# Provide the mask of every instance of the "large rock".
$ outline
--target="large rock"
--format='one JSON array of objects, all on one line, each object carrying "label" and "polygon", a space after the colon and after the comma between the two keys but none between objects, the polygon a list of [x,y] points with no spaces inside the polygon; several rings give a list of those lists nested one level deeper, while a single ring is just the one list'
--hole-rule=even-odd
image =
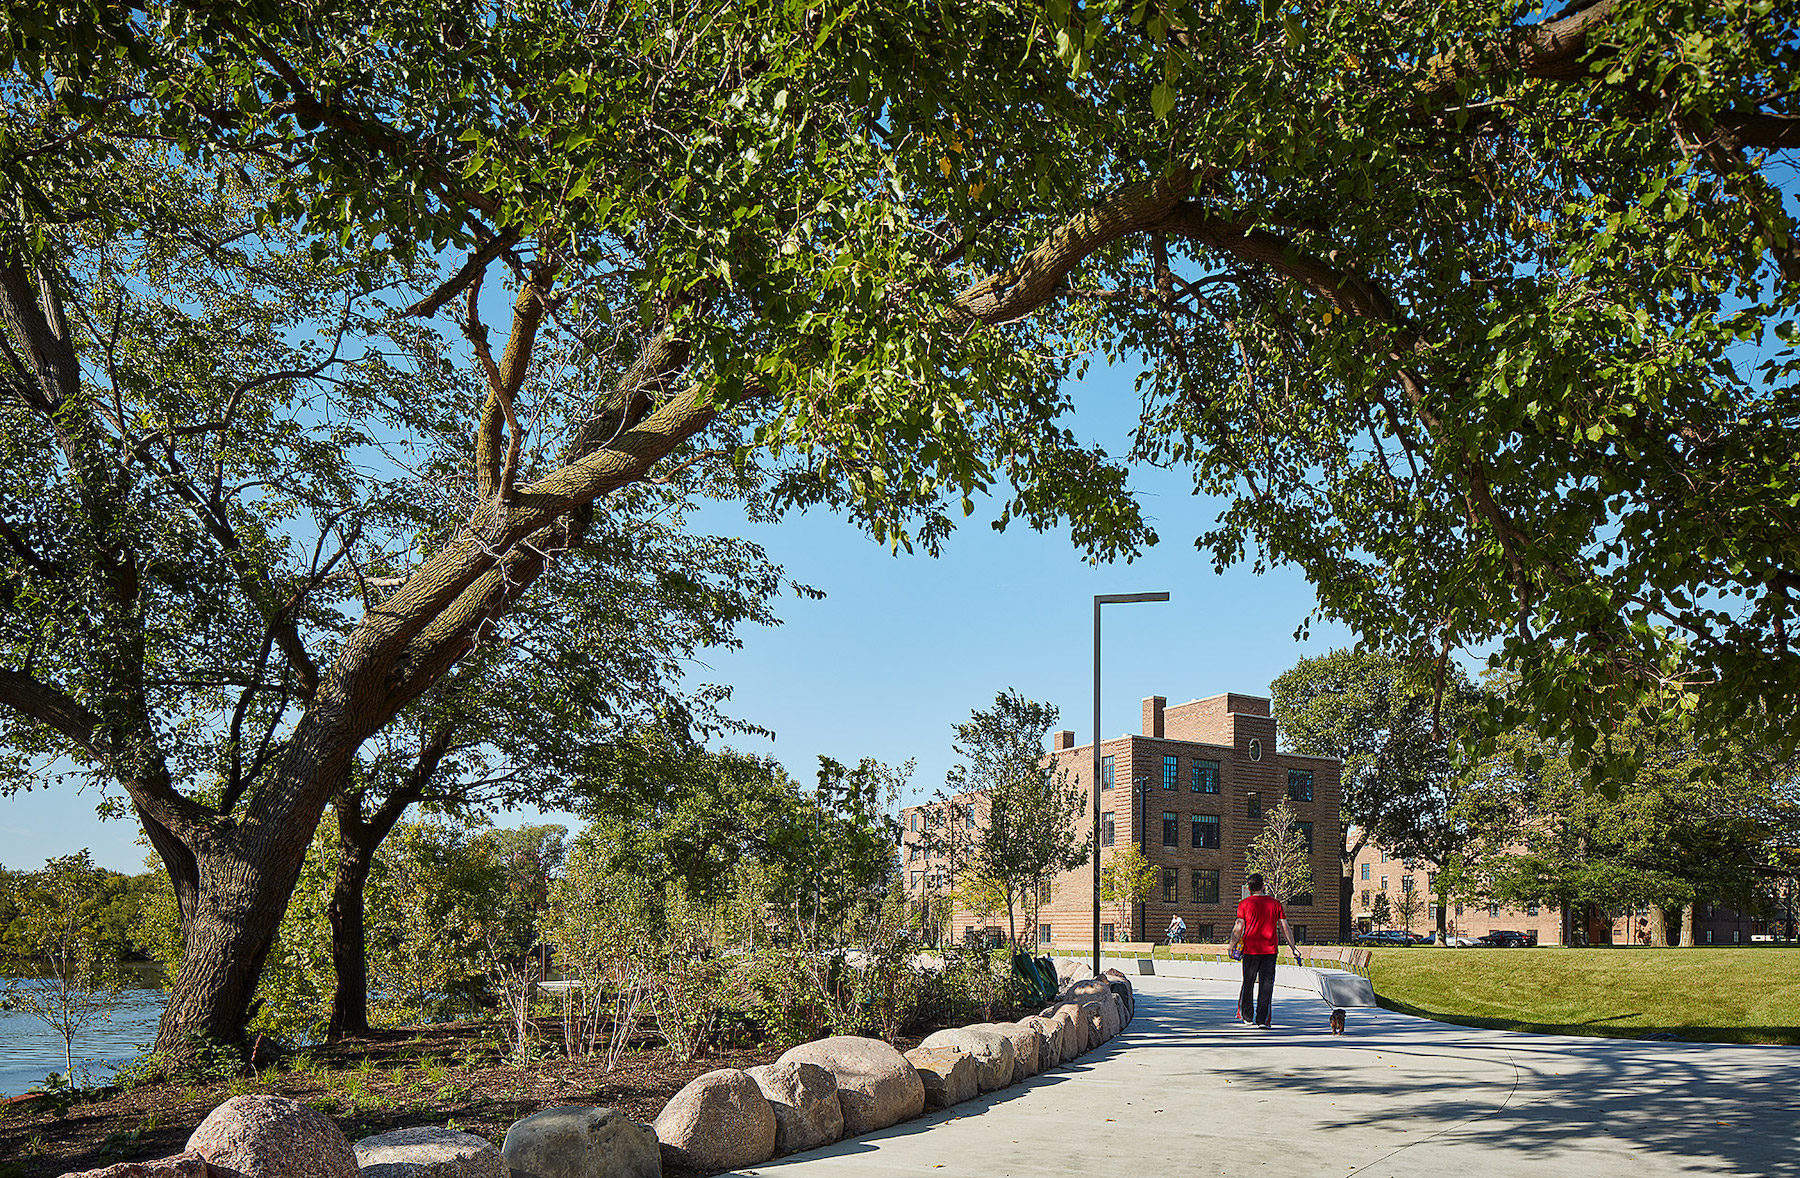
[{"label": "large rock", "polygon": [[508,1166],[501,1152],[488,1140],[473,1134],[437,1126],[416,1126],[364,1138],[355,1143],[354,1150],[362,1178],[508,1178]]},{"label": "large rock", "polygon": [[906,1059],[917,1071],[924,1086],[926,1110],[939,1110],[974,1097],[979,1093],[978,1066],[973,1056],[956,1048],[939,1046],[930,1047],[920,1046],[904,1053]]},{"label": "large rock", "polygon": [[748,1069],[747,1073],[756,1083],[776,1118],[775,1152],[777,1156],[810,1149],[834,1142],[843,1136],[844,1119],[835,1076],[823,1067],[812,1063],[799,1062],[762,1065]]},{"label": "large rock", "polygon": [[1058,986],[1065,988],[1077,981],[1094,978],[1095,974],[1090,964],[1071,958],[1057,958],[1052,961],[1056,968]]},{"label": "large rock", "polygon": [[978,1070],[978,1089],[984,1093],[1004,1087],[1012,1082],[1015,1060],[1013,1045],[1009,1036],[995,1029],[975,1027],[941,1029],[925,1038],[921,1046],[930,1047],[948,1046],[957,1048],[974,1057]]},{"label": "large rock", "polygon": [[1104,1039],[1110,1040],[1122,1031],[1124,1024],[1124,1003],[1116,994],[1109,994],[1099,1001]]},{"label": "large rock", "polygon": [[94,1170],[64,1174],[61,1178],[209,1178],[206,1160],[197,1152],[189,1151],[175,1156],[159,1159],[120,1163]]},{"label": "large rock", "polygon": [[1129,985],[1114,981],[1111,985],[1112,994],[1118,1000],[1123,1024],[1128,1025],[1134,1015],[1134,997]]},{"label": "large rock", "polygon": [[[1078,1018],[1086,1028],[1088,1045],[1090,1049],[1097,1047],[1107,1041],[1106,1025],[1101,1008],[1101,1001],[1095,1000],[1082,1002],[1079,1007]],[[1107,1004],[1112,1003],[1110,992],[1107,997]]]},{"label": "large rock", "polygon": [[1091,1046],[1088,1024],[1081,1018],[1079,1004],[1063,1003],[1053,1008],[1049,1017],[1064,1028],[1064,1042],[1063,1057],[1065,1061],[1071,1060],[1085,1053]]},{"label": "large rock", "polygon": [[1059,996],[1059,1001],[1071,1001],[1079,1003],[1098,999],[1111,992],[1110,982],[1104,979],[1091,978],[1074,982],[1066,987]]},{"label": "large rock", "polygon": [[707,1072],[689,1083],[667,1102],[653,1124],[666,1167],[672,1165],[705,1172],[717,1172],[755,1165],[774,1156],[778,1120],[755,1079],[742,1070],[726,1068]]},{"label": "large rock", "polygon": [[186,1149],[203,1157],[211,1175],[234,1174],[257,1178],[358,1178],[359,1170],[352,1143],[329,1117],[305,1105],[284,1097],[258,1094],[232,1097],[214,1109],[189,1137]]},{"label": "large rock", "polygon": [[1052,1018],[1041,1015],[1034,1015],[1021,1020],[1021,1024],[1035,1029],[1042,1037],[1038,1071],[1043,1072],[1060,1064],[1064,1060],[1063,1050],[1065,1038],[1064,1028]]},{"label": "large rock", "polygon": [[501,1150],[513,1178],[661,1178],[662,1162],[657,1136],[650,1126],[637,1123],[619,1110],[604,1107],[564,1106],[549,1108],[512,1124],[505,1137]]},{"label": "large rock", "polygon": [[834,1074],[847,1137],[883,1128],[919,1114],[924,1108],[924,1088],[918,1073],[893,1046],[879,1040],[850,1036],[835,1036],[799,1045],[783,1054],[777,1063],[814,1063]]},{"label": "large rock", "polygon": [[1035,1075],[1046,1066],[1042,1061],[1045,1051],[1044,1035],[1038,1030],[1022,1022],[995,1024],[992,1028],[1008,1037],[1013,1047],[1014,1063],[1012,1082],[1016,1083]]}]

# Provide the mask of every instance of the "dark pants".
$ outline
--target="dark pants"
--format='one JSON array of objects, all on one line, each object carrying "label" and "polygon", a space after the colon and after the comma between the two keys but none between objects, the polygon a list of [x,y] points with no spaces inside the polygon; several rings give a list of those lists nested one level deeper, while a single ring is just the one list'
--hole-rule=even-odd
[{"label": "dark pants", "polygon": [[1254,1022],[1265,1025],[1271,1023],[1271,1003],[1276,970],[1277,954],[1244,954],[1242,958],[1242,984],[1239,1001],[1240,1018],[1254,1012]]}]

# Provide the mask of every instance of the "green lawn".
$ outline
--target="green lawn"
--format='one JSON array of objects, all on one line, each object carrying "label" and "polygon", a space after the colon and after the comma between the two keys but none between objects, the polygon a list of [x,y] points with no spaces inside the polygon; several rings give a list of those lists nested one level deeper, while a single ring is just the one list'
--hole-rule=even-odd
[{"label": "green lawn", "polygon": [[1546,947],[1530,949],[1376,949],[1370,973],[1382,1005],[1393,1010],[1471,1026],[1543,1032],[1632,1037],[1665,1030],[1684,1039],[1729,1042],[1800,1044],[1800,948],[1572,949]]}]

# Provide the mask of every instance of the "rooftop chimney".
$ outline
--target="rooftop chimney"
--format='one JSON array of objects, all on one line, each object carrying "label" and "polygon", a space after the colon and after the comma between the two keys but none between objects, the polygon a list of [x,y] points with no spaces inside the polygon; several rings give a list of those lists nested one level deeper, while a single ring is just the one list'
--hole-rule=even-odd
[{"label": "rooftop chimney", "polygon": [[1143,702],[1143,721],[1142,734],[1147,737],[1161,738],[1165,735],[1164,725],[1165,697],[1154,696],[1146,698]]},{"label": "rooftop chimney", "polygon": [[1061,730],[1053,733],[1053,751],[1060,751],[1074,748],[1074,732],[1066,730]]}]

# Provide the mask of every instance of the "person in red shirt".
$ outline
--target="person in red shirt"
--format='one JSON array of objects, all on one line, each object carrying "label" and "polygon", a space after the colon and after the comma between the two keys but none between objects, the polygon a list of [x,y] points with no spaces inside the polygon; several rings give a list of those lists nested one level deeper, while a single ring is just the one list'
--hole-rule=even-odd
[{"label": "person in red shirt", "polygon": [[1240,1021],[1268,1029],[1271,1025],[1272,994],[1279,946],[1276,938],[1278,933],[1294,953],[1297,964],[1300,959],[1282,904],[1272,896],[1265,894],[1263,876],[1253,873],[1247,879],[1249,895],[1239,903],[1230,945],[1235,956],[1241,948],[1243,979],[1238,1008]]}]

